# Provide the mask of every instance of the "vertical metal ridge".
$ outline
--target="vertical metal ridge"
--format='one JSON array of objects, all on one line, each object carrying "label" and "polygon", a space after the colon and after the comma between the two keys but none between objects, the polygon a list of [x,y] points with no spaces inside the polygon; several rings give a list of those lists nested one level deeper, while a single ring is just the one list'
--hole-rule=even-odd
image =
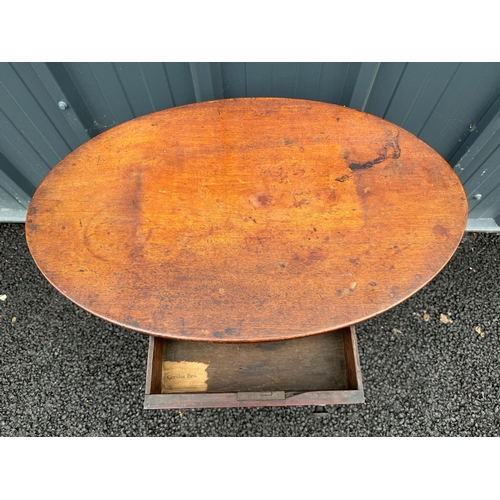
[{"label": "vertical metal ridge", "polygon": [[393,101],[396,94],[401,83],[408,66],[408,63],[405,63],[403,69],[400,74],[395,87],[392,93],[388,103],[387,102],[386,108],[382,116],[385,119]]},{"label": "vertical metal ridge", "polygon": [[[4,123],[0,129],[0,147],[3,149],[0,151],[9,161],[23,176],[27,178],[31,177],[35,181],[41,182],[43,178],[48,172],[50,168],[38,154],[31,144],[22,136],[0,109],[0,123],[3,116]],[[18,145],[23,143],[24,147]]]},{"label": "vertical metal ridge", "polygon": [[360,68],[361,68],[361,63],[348,63],[345,71],[343,80],[337,104],[345,105],[349,105],[350,100],[352,95],[352,90],[349,89],[350,86],[354,87],[356,83]]},{"label": "vertical metal ridge", "polygon": [[244,66],[244,88],[245,96],[248,96],[247,83],[247,64],[245,61]]},{"label": "vertical metal ridge", "polygon": [[[40,100],[38,100],[31,87],[25,80],[18,70],[15,65],[11,65],[13,70],[19,79],[24,85],[26,90],[31,97],[34,102],[38,102],[41,112],[45,118],[52,126],[56,130],[58,129],[52,118],[41,105]],[[46,139],[44,133],[38,125],[27,115],[26,115],[30,122],[40,135],[42,137]],[[65,146],[67,147],[68,151],[71,151],[71,147],[69,143],[63,135],[59,133],[59,135]],[[61,159],[60,155],[52,145],[47,141],[47,143],[54,153],[57,156]],[[59,105],[55,102],[54,103],[54,108]],[[22,106],[18,103],[17,103],[20,107]]]},{"label": "vertical metal ridge", "polygon": [[[19,144],[21,141],[26,143],[28,147],[34,155],[38,157],[41,163],[43,163],[46,167],[46,171],[50,170],[51,166],[52,166],[43,155],[38,152],[14,122],[11,118],[1,111],[0,110],[0,115],[5,121],[5,123],[10,125],[10,134],[8,135],[17,136],[15,141]],[[18,151],[20,155],[24,157],[21,152],[18,146],[15,146],[11,140],[6,137],[7,141]],[[16,134],[11,134],[13,130]],[[0,131],[0,135],[3,135]]]},{"label": "vertical metal ridge", "polygon": [[479,121],[476,126],[477,134],[470,134],[460,147],[451,158],[450,163],[457,169],[464,171],[470,163],[477,155],[500,130],[500,97],[497,98],[489,109]]},{"label": "vertical metal ridge", "polygon": [[488,219],[493,218],[497,223],[500,222],[500,184],[496,184],[493,190],[492,190],[474,207],[470,210],[470,214],[472,219]]},{"label": "vertical metal ridge", "polygon": [[371,93],[381,63],[377,62],[373,63],[362,63],[359,71],[349,105],[351,107],[359,110],[364,111]]},{"label": "vertical metal ridge", "polygon": [[[100,94],[106,105],[107,111],[112,114],[112,125],[120,123],[120,121],[116,115],[117,108],[116,108],[110,104],[109,97],[105,92],[100,80],[97,75],[96,70],[98,64],[106,64],[104,63],[88,63],[88,67],[90,71],[91,76],[95,82],[98,90]],[[93,124],[96,126],[93,130],[99,130],[99,123],[98,118],[100,117],[93,115],[94,120]]]},{"label": "vertical metal ridge", "polygon": [[442,98],[445,94],[458,71],[460,67],[460,63],[459,63],[453,74],[449,79],[446,84],[435,103],[423,124],[416,134],[419,138],[427,123],[428,124],[429,120],[438,106],[441,101]]},{"label": "vertical metal ridge", "polygon": [[9,189],[10,179],[2,176],[3,172],[0,171],[0,180],[2,180],[5,187],[0,186],[0,200],[5,201],[5,198],[8,198],[7,205],[11,209],[14,204],[14,207],[20,210],[27,209],[28,204],[22,202],[13,194],[11,189]]},{"label": "vertical metal ridge", "polygon": [[274,72],[273,70],[276,63],[272,63],[271,65],[270,63],[269,76],[269,84],[270,94],[271,96],[275,96],[274,93],[273,76]]},{"label": "vertical metal ridge", "polygon": [[412,97],[411,102],[403,118],[398,124],[404,128],[406,122],[408,118],[411,114],[417,101],[422,93],[429,79],[429,75],[430,75],[432,71],[432,67],[428,67],[427,75],[423,82],[422,81],[415,93]]},{"label": "vertical metal ridge", "polygon": [[[83,122],[78,111],[81,106],[76,97],[74,97],[75,92],[68,92],[68,88],[64,89],[64,82],[60,81],[50,68],[48,64],[39,62],[30,64],[53,101],[54,110],[57,110],[62,119],[67,123],[68,127],[74,137],[74,140],[67,132],[65,135],[68,148],[71,150],[90,139],[90,135]],[[68,103],[68,108],[63,112],[57,107],[60,101]],[[56,122],[53,126],[57,127]],[[61,65],[61,63],[55,63]]]},{"label": "vertical metal ridge", "polygon": [[221,74],[220,63],[189,63],[197,103],[199,102],[224,98],[224,93],[222,85],[222,78]]},{"label": "vertical metal ridge", "polygon": [[28,205],[31,197],[35,193],[36,186],[17,168],[2,154],[0,152],[0,172],[3,178],[1,185],[16,201],[22,205]]},{"label": "vertical metal ridge", "polygon": [[322,76],[324,64],[325,63],[321,62],[318,74],[316,86],[314,93],[314,99],[317,99],[320,84]]},{"label": "vertical metal ridge", "polygon": [[[478,155],[484,151],[484,156],[480,160],[473,163],[473,168],[465,169],[461,169],[464,173],[461,177],[461,181],[465,186],[473,176],[477,172],[483,168],[483,165],[487,163],[495,154],[499,152],[500,144],[496,143],[497,144],[491,146],[491,149],[486,150],[487,144],[486,142],[476,150]],[[470,161],[467,165],[471,165]],[[459,168],[461,164],[459,163]]]},{"label": "vertical metal ridge", "polygon": [[489,110],[476,126],[477,133],[472,132],[462,146],[453,157],[455,163],[454,169],[463,182],[469,201],[469,212],[472,218],[478,219],[490,216],[500,223],[500,97],[498,97]]},{"label": "vertical metal ridge", "polygon": [[[196,64],[197,63],[189,63],[193,82],[193,85],[195,93],[196,101],[199,102],[203,101],[203,93],[200,87],[200,77],[198,74],[198,70]],[[211,100],[211,98],[208,99]]]},{"label": "vertical metal ridge", "polygon": [[[496,221],[500,223],[500,167],[500,97],[497,97],[493,104],[476,125],[476,130],[472,132],[452,158],[451,162],[455,171],[463,182],[469,201],[469,212],[472,218],[494,217]],[[487,176],[481,179],[486,172],[482,169],[490,170]]]},{"label": "vertical metal ridge", "polygon": [[120,88],[124,99],[128,106],[131,116],[135,118],[136,116],[135,112],[128,95],[125,89],[120,75],[116,67],[116,63],[111,62],[113,63],[110,63],[111,67],[113,70]]},{"label": "vertical metal ridge", "polygon": [[[440,140],[443,135],[445,131],[449,126],[449,125],[455,118],[460,108],[458,105],[455,109],[455,111],[452,115],[448,117],[448,120],[445,126],[441,128],[441,132],[436,136],[434,136],[433,141],[433,143],[429,142],[429,145],[433,146],[435,144]],[[449,85],[450,87],[452,83],[455,78],[455,76],[449,81]],[[457,69],[457,74],[461,67],[461,63]],[[478,82],[476,80],[476,83],[474,87],[477,86]],[[470,90],[473,91],[473,88]]]},{"label": "vertical metal ridge", "polygon": [[170,97],[171,100],[174,106],[176,106],[176,102],[173,94],[171,85],[169,79],[165,63],[161,63],[162,65],[163,71],[167,85],[168,90]]},{"label": "vertical metal ridge", "polygon": [[298,89],[299,77],[299,64],[301,63],[296,63],[296,74],[294,88],[294,98],[297,98]]},{"label": "vertical metal ridge", "polygon": [[142,63],[137,63],[138,65],[139,70],[144,86],[149,101],[153,112],[157,110],[153,100],[149,86],[142,67]]},{"label": "vertical metal ridge", "polygon": [[[44,110],[13,66],[12,64],[3,64],[0,85],[0,101],[2,101],[2,113],[6,126],[5,130],[10,129],[12,136],[16,138],[17,148],[25,142],[41,162],[49,169],[61,159],[61,151],[64,156],[70,152],[66,145],[64,140],[47,116]],[[28,108],[32,112],[27,112]]]}]

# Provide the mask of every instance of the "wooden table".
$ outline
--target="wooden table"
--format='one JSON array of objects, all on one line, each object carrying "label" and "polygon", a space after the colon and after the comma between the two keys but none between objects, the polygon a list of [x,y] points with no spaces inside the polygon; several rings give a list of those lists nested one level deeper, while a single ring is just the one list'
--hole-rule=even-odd
[{"label": "wooden table", "polygon": [[27,212],[26,236],[32,256],[45,277],[63,294],[86,310],[106,320],[151,336],[146,401],[147,408],[341,403],[363,401],[354,325],[401,303],[428,283],[452,256],[461,239],[467,220],[467,201],[461,182],[444,159],[418,138],[385,120],[338,105],[293,99],[247,98],[206,102],[164,110],[121,124],[84,144],[59,163],[38,187]]}]

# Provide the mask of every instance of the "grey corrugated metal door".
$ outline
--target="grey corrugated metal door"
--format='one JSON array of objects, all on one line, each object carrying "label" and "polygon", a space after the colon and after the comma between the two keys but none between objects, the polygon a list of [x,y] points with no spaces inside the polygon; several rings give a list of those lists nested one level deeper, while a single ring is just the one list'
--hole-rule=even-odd
[{"label": "grey corrugated metal door", "polygon": [[203,100],[250,96],[271,96],[303,98],[350,106],[383,117],[412,132],[439,152],[453,167],[463,182],[469,199],[470,213],[469,228],[498,230],[495,220],[500,221],[500,121],[500,63],[0,63],[0,221],[24,221],[28,203],[36,187],[57,162],[88,139],[113,126],[138,116],[162,109]]}]

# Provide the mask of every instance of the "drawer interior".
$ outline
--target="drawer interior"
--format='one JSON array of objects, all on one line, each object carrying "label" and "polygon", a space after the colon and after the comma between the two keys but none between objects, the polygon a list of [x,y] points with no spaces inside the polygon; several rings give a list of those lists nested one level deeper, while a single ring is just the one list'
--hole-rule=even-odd
[{"label": "drawer interior", "polygon": [[306,391],[341,391],[361,389],[355,345],[354,329],[351,327],[308,337],[283,341],[235,344],[227,344],[165,339],[151,336],[150,359],[148,366],[148,380],[149,394],[223,393],[242,392],[285,391],[289,393],[298,393]]}]

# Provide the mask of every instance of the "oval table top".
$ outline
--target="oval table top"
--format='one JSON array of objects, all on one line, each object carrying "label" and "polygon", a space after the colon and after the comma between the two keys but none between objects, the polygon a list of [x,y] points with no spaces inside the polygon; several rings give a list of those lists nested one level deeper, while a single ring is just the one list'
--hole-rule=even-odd
[{"label": "oval table top", "polygon": [[26,237],[32,256],[45,277],[62,293],[84,309],[111,322],[145,333],[172,338],[222,342],[282,340],[325,332],[364,321],[404,301],[431,280],[451,258],[463,235],[467,218],[467,200],[461,183],[447,162],[425,143],[396,125],[368,114],[333,104],[284,98],[240,98],[198,103],[149,114],[120,125],[83,144],[53,168],[36,191],[27,212]]}]

